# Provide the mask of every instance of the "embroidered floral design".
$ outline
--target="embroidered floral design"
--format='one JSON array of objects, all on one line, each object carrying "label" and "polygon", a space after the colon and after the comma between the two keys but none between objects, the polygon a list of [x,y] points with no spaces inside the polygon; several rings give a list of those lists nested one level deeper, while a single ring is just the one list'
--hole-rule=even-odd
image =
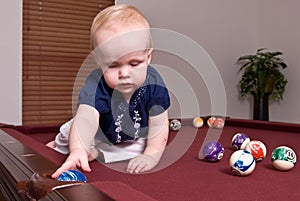
[{"label": "embroidered floral design", "polygon": [[117,126],[115,130],[117,133],[117,138],[116,143],[120,143],[121,142],[121,138],[120,133],[122,130],[122,123],[123,123],[122,119],[124,115],[122,114],[120,115],[118,115],[116,122],[115,120],[115,125]]},{"label": "embroidered floral design", "polygon": [[134,139],[137,139],[139,137],[140,129],[140,123],[137,122],[141,121],[141,118],[139,112],[136,110],[134,110],[134,114],[135,116],[133,117],[134,123],[134,127],[136,130],[134,135]]},{"label": "embroidered floral design", "polygon": [[[141,131],[140,130],[142,117],[141,116],[138,108],[142,101],[143,97],[147,90],[147,84],[148,82],[145,82],[138,90],[137,92],[132,99],[129,105],[128,106],[125,102],[121,102],[118,106],[117,117],[115,121],[115,127],[116,125],[115,131],[117,135],[117,139],[116,139],[115,143],[119,143],[122,141],[128,141],[135,140],[140,137],[139,136]],[[130,130],[129,136],[128,137],[124,136],[123,132],[125,131],[129,131]],[[149,80],[149,75],[147,75],[147,81]],[[132,125],[135,130],[135,131],[132,129],[132,127]],[[127,129],[129,125],[131,128]],[[131,113],[131,115],[128,114]],[[130,121],[130,123],[127,122]],[[122,127],[123,124],[123,129]]]}]

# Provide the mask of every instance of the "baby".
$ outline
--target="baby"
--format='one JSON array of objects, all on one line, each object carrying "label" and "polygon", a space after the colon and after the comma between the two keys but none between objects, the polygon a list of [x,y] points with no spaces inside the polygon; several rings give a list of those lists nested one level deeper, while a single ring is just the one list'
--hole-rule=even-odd
[{"label": "baby", "polygon": [[78,101],[78,109],[73,119],[63,125],[55,141],[48,143],[49,146],[65,154],[69,154],[65,162],[51,176],[55,178],[64,171],[80,167],[83,171],[91,171],[89,161],[96,158],[108,163],[119,161],[129,160],[126,171],[130,173],[139,173],[151,170],[157,165],[164,151],[168,137],[168,109],[170,105],[170,100],[168,92],[160,75],[150,64],[153,50],[149,24],[145,17],[134,7],[122,4],[118,4],[105,9],[96,16],[91,27],[91,43],[99,68],[93,71],[86,80],[85,86],[81,90]]}]

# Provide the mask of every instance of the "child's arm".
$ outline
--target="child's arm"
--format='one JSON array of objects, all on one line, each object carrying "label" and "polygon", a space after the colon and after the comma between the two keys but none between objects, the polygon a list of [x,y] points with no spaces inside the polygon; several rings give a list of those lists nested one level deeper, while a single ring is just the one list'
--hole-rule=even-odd
[{"label": "child's arm", "polygon": [[99,123],[99,115],[98,111],[94,108],[90,106],[82,104],[80,105],[74,118],[74,121],[71,127],[69,139],[69,147],[70,153],[68,157],[61,167],[56,170],[52,175],[53,179],[57,177],[63,172],[67,170],[72,169],[79,167],[84,171],[91,171],[88,161],[89,151],[95,135],[97,131]]},{"label": "child's arm", "polygon": [[143,154],[138,156],[130,161],[127,168],[127,171],[131,173],[138,173],[147,171],[155,167],[158,163],[164,151],[167,142],[169,130],[168,114],[167,111],[166,111],[156,116],[153,116],[149,118],[149,128],[147,142],[146,147]]}]

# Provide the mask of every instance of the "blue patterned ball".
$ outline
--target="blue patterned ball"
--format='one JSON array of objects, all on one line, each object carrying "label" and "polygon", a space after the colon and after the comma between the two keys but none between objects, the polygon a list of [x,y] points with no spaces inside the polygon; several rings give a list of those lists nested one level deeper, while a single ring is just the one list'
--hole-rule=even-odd
[{"label": "blue patterned ball", "polygon": [[87,179],[85,175],[81,172],[77,170],[68,170],[64,172],[58,176],[57,180],[62,181],[74,181],[83,182],[87,182]]},{"label": "blue patterned ball", "polygon": [[229,163],[233,173],[235,175],[241,176],[245,176],[250,174],[254,171],[256,164],[256,162],[252,154],[249,152],[245,150],[236,150],[231,156],[229,160]]}]

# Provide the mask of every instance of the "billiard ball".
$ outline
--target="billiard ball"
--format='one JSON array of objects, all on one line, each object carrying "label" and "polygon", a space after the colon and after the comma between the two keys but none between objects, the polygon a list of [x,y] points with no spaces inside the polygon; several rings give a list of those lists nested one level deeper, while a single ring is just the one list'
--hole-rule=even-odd
[{"label": "billiard ball", "polygon": [[234,150],[241,150],[245,149],[246,145],[250,142],[250,138],[246,134],[242,133],[236,133],[232,138],[232,146]]},{"label": "billiard ball", "polygon": [[202,127],[204,123],[202,118],[200,117],[195,117],[193,120],[193,126],[197,128],[198,128]]},{"label": "billiard ball", "polygon": [[229,164],[230,166],[233,174],[239,176],[245,176],[250,174],[254,171],[256,164],[256,162],[252,154],[249,152],[245,150],[238,150],[234,152],[233,152],[231,156],[230,155]]},{"label": "billiard ball", "polygon": [[58,181],[72,181],[87,182],[87,179],[85,175],[81,172],[77,170],[67,170],[60,174],[57,178]]},{"label": "billiard ball", "polygon": [[265,144],[263,142],[256,140],[252,140],[246,145],[245,150],[249,151],[254,157],[256,161],[260,161],[264,158],[266,157],[267,151]]},{"label": "billiard ball", "polygon": [[210,162],[215,162],[219,161],[223,158],[224,152],[224,148],[221,143],[220,143],[216,141],[210,141],[206,143],[205,144],[202,150],[202,159],[206,160]]},{"label": "billiard ball", "polygon": [[214,120],[213,127],[216,128],[220,129],[224,127],[225,122],[224,118],[220,117],[218,117]]},{"label": "billiard ball", "polygon": [[169,124],[170,129],[174,131],[178,131],[181,127],[181,122],[179,120],[175,119],[173,119],[172,121],[171,119],[170,126]]},{"label": "billiard ball", "polygon": [[220,129],[224,127],[225,122],[224,118],[220,117],[215,117],[213,116],[207,119],[207,123],[208,127],[212,128],[216,128]]},{"label": "billiard ball", "polygon": [[210,117],[207,121],[207,123],[208,127],[213,128],[214,127],[214,123],[216,119],[215,117]]},{"label": "billiard ball", "polygon": [[273,166],[277,169],[282,171],[286,171],[291,170],[294,166],[296,162],[296,154],[294,151],[294,150],[287,146],[279,146],[273,150],[271,158]]}]

